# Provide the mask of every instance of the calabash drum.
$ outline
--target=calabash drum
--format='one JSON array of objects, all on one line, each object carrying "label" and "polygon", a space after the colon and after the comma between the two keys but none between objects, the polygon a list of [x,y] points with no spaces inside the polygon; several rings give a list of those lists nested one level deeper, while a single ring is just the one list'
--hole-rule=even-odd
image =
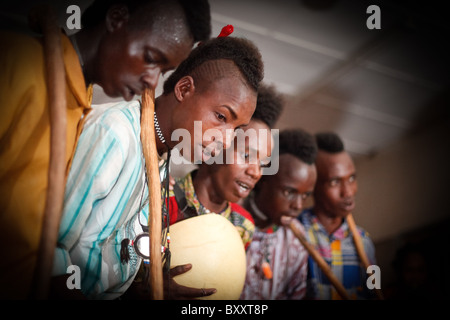
[{"label": "calabash drum", "polygon": [[191,270],[174,278],[178,284],[194,288],[216,288],[217,292],[210,296],[198,298],[212,300],[232,300],[239,299],[244,285],[246,272],[246,255],[242,240],[236,228],[229,220],[218,214],[204,214],[178,222],[170,226],[170,237],[171,263],[172,267],[189,263],[193,264]]}]

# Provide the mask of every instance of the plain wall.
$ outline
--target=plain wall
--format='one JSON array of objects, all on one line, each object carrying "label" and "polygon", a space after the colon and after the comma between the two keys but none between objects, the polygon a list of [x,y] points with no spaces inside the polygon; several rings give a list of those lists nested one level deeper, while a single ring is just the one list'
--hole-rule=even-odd
[{"label": "plain wall", "polygon": [[450,210],[448,205],[450,197],[448,184],[450,180],[449,160],[450,150],[449,136],[450,126],[448,121],[444,121],[438,124],[411,134],[373,156],[355,159],[359,188],[354,216],[357,223],[368,231],[374,241],[377,251],[377,261],[382,273],[382,284],[386,285],[394,280],[393,270],[391,264],[397,249],[407,242],[422,242],[429,246],[430,250],[435,255],[434,264],[438,273],[442,273],[442,281],[449,285],[449,277],[445,276],[444,269],[450,260],[449,240],[446,234],[450,225]]}]

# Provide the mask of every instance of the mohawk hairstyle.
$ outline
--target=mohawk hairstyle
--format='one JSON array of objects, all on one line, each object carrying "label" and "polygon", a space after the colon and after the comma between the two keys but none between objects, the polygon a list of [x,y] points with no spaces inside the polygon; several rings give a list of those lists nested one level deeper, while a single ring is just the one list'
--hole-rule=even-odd
[{"label": "mohawk hairstyle", "polygon": [[310,165],[314,163],[317,153],[317,146],[313,136],[304,130],[300,129],[288,129],[282,131],[279,136],[279,155],[286,154],[291,154],[299,159],[304,162]]},{"label": "mohawk hairstyle", "polygon": [[270,86],[265,84],[261,84],[258,89],[257,102],[256,108],[252,118],[264,122],[271,130],[275,124],[278,120],[283,110],[284,104],[284,100],[281,94],[275,90],[274,86]]},{"label": "mohawk hairstyle", "polygon": [[339,136],[335,133],[331,132],[321,132],[315,134],[315,139],[319,150],[324,151],[330,153],[338,153],[344,151],[344,146],[343,142]]},{"label": "mohawk hairstyle", "polygon": [[[232,61],[239,71],[244,81],[256,92],[264,75],[264,68],[261,55],[258,48],[250,40],[234,37],[222,37],[218,38],[213,38],[204,42],[193,50],[186,60],[183,61],[164,83],[163,94],[167,94],[172,92],[177,82],[184,76],[194,76],[199,73],[203,75],[208,74],[205,70],[198,72],[206,63],[224,59]],[[214,67],[211,63],[208,67],[210,71],[220,73],[220,68]],[[220,76],[219,74],[209,76]]]},{"label": "mohawk hairstyle", "polygon": [[175,0],[171,1],[165,0],[128,0],[124,1],[118,0],[95,0],[84,12],[82,15],[81,20],[83,27],[90,28],[95,26],[104,21],[107,12],[110,7],[116,4],[125,4],[128,8],[130,13],[133,13],[146,5],[150,5],[171,8],[171,4],[179,5],[183,11],[186,19],[186,23],[195,42],[200,41],[204,41],[210,38],[211,34],[211,25],[210,6],[208,0]]}]

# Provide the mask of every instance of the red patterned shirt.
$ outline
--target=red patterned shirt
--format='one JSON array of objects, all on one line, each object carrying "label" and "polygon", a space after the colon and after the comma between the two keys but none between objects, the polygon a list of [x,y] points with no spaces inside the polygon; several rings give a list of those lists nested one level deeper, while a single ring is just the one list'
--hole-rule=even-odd
[{"label": "red patterned shirt", "polygon": [[[247,251],[247,270],[246,279],[243,291],[241,295],[241,300],[289,300],[302,299],[306,292],[307,268],[307,262],[308,254],[291,230],[281,226],[274,225],[262,230],[256,227],[252,242]],[[268,279],[265,277],[262,266],[267,261],[272,271],[272,278]],[[295,220],[298,228],[303,229],[299,222]]]},{"label": "red patterned shirt", "polygon": [[[247,249],[251,241],[255,229],[254,220],[250,213],[238,204],[229,202],[228,203],[225,209],[219,213],[230,221],[237,229],[242,239],[245,248]],[[181,179],[176,179],[176,181],[183,191],[187,201],[187,205],[194,208],[197,214],[214,213],[205,208],[198,199],[193,185],[191,173],[190,173]],[[170,225],[171,225],[184,218],[179,216],[179,206],[173,191],[170,192],[169,205]]]}]

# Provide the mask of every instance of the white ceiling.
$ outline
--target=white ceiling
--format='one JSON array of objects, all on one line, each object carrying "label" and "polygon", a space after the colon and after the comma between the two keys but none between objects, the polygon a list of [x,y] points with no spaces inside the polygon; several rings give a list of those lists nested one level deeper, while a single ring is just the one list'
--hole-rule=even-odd
[{"label": "white ceiling", "polygon": [[[224,25],[231,24],[235,27],[234,35],[245,37],[254,41],[260,49],[265,63],[265,82],[273,84],[287,96],[287,104],[278,124],[280,129],[298,127],[314,132],[325,130],[334,130],[342,136],[348,150],[357,155],[369,155],[396,141],[412,128],[425,107],[449,84],[449,50],[442,48],[449,38],[442,12],[431,4],[419,6],[409,2],[401,6],[399,1],[377,1],[323,0],[319,1],[283,0],[210,0],[213,22],[213,35],[218,34]],[[366,26],[367,15],[366,10],[371,3],[379,5],[381,12],[381,30],[369,30]],[[330,4],[330,7],[320,10],[311,8],[307,3]]]},{"label": "white ceiling", "polygon": [[[444,7],[431,1],[421,2],[393,0],[388,1],[342,0],[210,0],[212,16],[213,36],[218,35],[223,26],[231,23],[234,27],[234,36],[241,36],[252,40],[260,49],[265,65],[265,82],[275,85],[277,89],[286,95],[286,106],[278,124],[279,129],[301,127],[313,133],[325,130],[334,130],[342,136],[348,150],[355,156],[370,155],[398,140],[415,126],[439,94],[447,90],[450,82],[449,62],[450,52],[446,43],[450,40]],[[381,9],[381,30],[370,30],[366,27],[367,7],[376,3]],[[91,0],[65,1],[55,2],[65,19],[67,4],[78,3],[83,10]],[[94,93],[94,103],[118,100],[106,97],[97,86]],[[25,1],[14,8],[22,11],[39,1]],[[311,5],[322,5],[323,9],[314,9]],[[162,80],[156,94],[161,92]]]}]

